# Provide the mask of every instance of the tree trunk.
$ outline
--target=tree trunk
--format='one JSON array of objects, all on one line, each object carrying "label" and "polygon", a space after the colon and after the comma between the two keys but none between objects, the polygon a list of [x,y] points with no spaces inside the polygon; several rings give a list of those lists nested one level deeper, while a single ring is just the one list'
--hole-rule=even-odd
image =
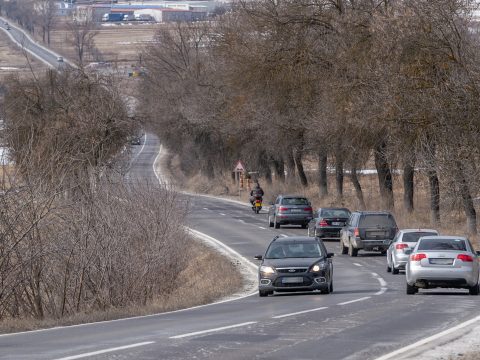
[{"label": "tree trunk", "polygon": [[359,206],[360,210],[364,210],[366,209],[366,205],[364,200],[363,191],[357,175],[357,170],[356,165],[353,165],[351,169],[351,180],[354,187],[357,198],[359,202]]},{"label": "tree trunk", "polygon": [[318,180],[319,192],[320,198],[325,198],[328,194],[328,189],[327,166],[327,154],[324,150],[320,150],[318,154]]},{"label": "tree trunk", "polygon": [[385,154],[386,144],[383,140],[376,148],[374,154],[376,170],[377,170],[379,185],[380,192],[382,199],[382,201],[386,209],[391,210],[394,208],[393,185],[393,180],[389,164],[387,160]]},{"label": "tree trunk", "polygon": [[457,161],[456,163],[457,167],[456,176],[462,198],[465,213],[467,220],[467,230],[470,235],[477,235],[477,225],[476,212],[470,190],[464,174],[463,166],[461,162]]},{"label": "tree trunk", "polygon": [[404,163],[403,174],[404,196],[404,205],[405,209],[408,213],[412,213],[414,209],[414,165],[410,162]]},{"label": "tree trunk", "polygon": [[295,161],[293,156],[292,149],[289,149],[286,154],[286,159],[287,175],[286,180],[288,184],[294,184],[295,182],[295,172],[296,174],[295,167]]},{"label": "tree trunk", "polygon": [[295,153],[295,158],[294,158],[297,169],[299,176],[301,184],[303,187],[307,187],[308,185],[308,181],[306,175],[304,171],[302,160],[302,151],[298,150]]},{"label": "tree trunk", "polygon": [[336,192],[338,200],[343,198],[344,178],[343,159],[339,156],[337,154],[336,158],[335,163],[336,187]]},{"label": "tree trunk", "polygon": [[439,181],[436,170],[429,170],[427,173],[429,181],[430,191],[430,200],[431,220],[432,225],[438,225],[440,221],[440,194]]},{"label": "tree trunk", "polygon": [[273,160],[272,162],[275,174],[275,176],[279,182],[285,183],[285,168],[284,164],[283,159],[281,160]]}]

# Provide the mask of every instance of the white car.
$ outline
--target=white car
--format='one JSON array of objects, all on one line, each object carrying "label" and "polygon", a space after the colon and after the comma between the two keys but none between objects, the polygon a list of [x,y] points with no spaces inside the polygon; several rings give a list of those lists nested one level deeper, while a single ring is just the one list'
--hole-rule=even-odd
[{"label": "white car", "polygon": [[387,250],[387,272],[392,272],[392,274],[398,274],[400,270],[404,270],[409,258],[409,255],[415,246],[420,237],[425,236],[438,235],[437,230],[429,229],[403,229],[398,232]]},{"label": "white car", "polygon": [[471,295],[479,295],[479,267],[478,256],[480,252],[475,252],[469,240],[463,237],[453,236],[427,236],[419,239],[414,249],[406,266],[406,294],[411,295],[417,293],[419,288],[425,289],[434,288],[455,288],[468,289]]}]

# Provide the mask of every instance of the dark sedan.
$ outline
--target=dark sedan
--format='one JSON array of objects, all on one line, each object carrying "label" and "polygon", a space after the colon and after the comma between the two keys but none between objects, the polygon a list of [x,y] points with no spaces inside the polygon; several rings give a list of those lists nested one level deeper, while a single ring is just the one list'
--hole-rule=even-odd
[{"label": "dark sedan", "polygon": [[328,252],[321,239],[316,238],[306,237],[275,237],[270,244],[264,256],[259,255],[254,258],[262,261],[259,270],[259,296],[263,297],[271,295],[275,292],[308,291],[312,291],[317,290],[321,293],[328,294],[333,291],[333,264],[331,258],[333,254]]},{"label": "dark sedan", "polygon": [[350,210],[346,208],[319,208],[315,214],[315,218],[311,220],[308,226],[308,236],[315,236],[324,239],[340,239],[340,230],[344,227],[350,216]]}]

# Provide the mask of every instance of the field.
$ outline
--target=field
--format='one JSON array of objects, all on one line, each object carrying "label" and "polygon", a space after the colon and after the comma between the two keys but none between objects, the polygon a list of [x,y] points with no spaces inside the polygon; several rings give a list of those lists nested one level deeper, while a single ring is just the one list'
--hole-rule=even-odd
[{"label": "field", "polygon": [[[99,26],[97,33],[94,39],[95,45],[99,52],[100,56],[98,59],[90,57],[88,61],[100,61],[117,62],[120,64],[135,64],[139,61],[142,48],[152,40],[156,30],[159,25],[151,24],[108,24],[109,26]],[[75,54],[71,43],[69,40],[70,34],[66,27],[62,25],[59,29],[52,31],[51,38],[51,48],[69,59],[75,59]]]}]

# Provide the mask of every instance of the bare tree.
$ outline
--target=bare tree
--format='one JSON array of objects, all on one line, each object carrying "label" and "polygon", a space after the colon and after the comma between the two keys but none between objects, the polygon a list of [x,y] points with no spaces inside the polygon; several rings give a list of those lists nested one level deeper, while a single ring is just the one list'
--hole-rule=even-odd
[{"label": "bare tree", "polygon": [[94,37],[98,34],[95,23],[91,19],[87,18],[83,20],[75,20],[68,23],[69,35],[68,40],[75,50],[76,60],[77,65],[81,67],[83,66],[85,60],[85,56],[90,53],[90,55],[95,47]]}]

